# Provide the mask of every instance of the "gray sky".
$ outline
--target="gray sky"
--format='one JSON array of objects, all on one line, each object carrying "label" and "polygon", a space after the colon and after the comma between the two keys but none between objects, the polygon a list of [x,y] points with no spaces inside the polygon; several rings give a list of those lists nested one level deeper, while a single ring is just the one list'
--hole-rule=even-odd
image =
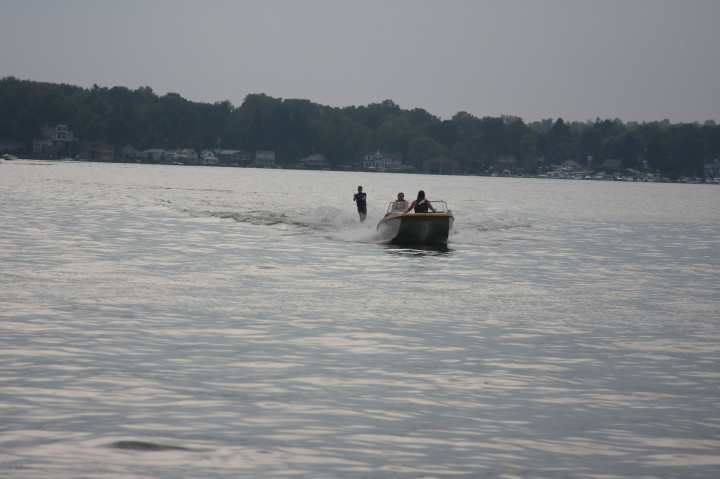
[{"label": "gray sky", "polygon": [[151,87],[159,96],[172,91],[192,101],[214,102],[228,100],[238,107],[248,93],[262,93],[283,99],[300,98],[331,106],[365,105],[390,99],[406,109],[422,108],[447,120],[460,110],[479,116],[516,115],[528,122],[547,118],[584,121],[598,117],[628,121],[653,121],[667,119],[675,123],[720,119],[720,0],[171,0],[0,0],[0,76],[77,85]]}]

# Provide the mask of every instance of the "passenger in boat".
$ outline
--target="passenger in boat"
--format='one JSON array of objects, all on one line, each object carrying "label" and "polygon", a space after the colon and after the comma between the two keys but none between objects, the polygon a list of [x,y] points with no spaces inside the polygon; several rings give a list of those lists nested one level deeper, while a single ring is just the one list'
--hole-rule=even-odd
[{"label": "passenger in boat", "polygon": [[363,191],[362,186],[358,186],[358,192],[353,197],[353,199],[356,203],[357,208],[359,216],[361,221],[365,220],[367,213],[366,201],[367,195]]},{"label": "passenger in boat", "polygon": [[417,199],[403,212],[407,213],[413,208],[415,213],[427,213],[429,208],[432,212],[436,212],[435,208],[432,205],[425,197],[425,193],[422,189],[418,193]]},{"label": "passenger in boat", "polygon": [[405,199],[404,197],[404,193],[400,192],[397,196],[397,200],[392,203],[391,212],[404,212],[405,209],[408,208],[409,204]]}]

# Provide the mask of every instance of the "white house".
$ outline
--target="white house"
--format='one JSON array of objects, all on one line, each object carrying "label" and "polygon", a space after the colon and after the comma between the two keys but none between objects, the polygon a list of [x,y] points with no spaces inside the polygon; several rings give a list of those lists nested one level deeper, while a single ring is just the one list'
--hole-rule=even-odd
[{"label": "white house", "polygon": [[198,157],[197,152],[193,149],[181,149],[176,151],[174,157],[174,161],[185,164],[189,164],[193,165],[198,163]]},{"label": "white house", "polygon": [[312,154],[302,160],[305,167],[310,168],[324,168],[326,161],[325,156],[321,154]]},{"label": "white house", "polygon": [[219,162],[219,158],[210,150],[202,150],[200,156],[198,160],[198,164],[202,165],[211,166],[218,166]]},{"label": "white house", "polygon": [[45,138],[54,142],[72,142],[74,139],[74,133],[68,129],[68,126],[64,124],[59,124],[55,127],[50,127],[46,126],[42,128],[42,132]]},{"label": "white house", "polygon": [[366,155],[363,162],[363,168],[371,170],[397,170],[402,169],[406,166],[402,162],[402,154],[390,152],[382,152],[378,150],[375,153]]}]

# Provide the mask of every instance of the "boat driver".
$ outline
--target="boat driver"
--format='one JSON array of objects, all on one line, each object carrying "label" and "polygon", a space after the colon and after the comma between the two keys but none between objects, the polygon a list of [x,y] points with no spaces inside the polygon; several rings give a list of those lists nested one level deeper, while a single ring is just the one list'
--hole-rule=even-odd
[{"label": "boat driver", "polygon": [[413,208],[415,213],[427,213],[429,208],[435,214],[436,210],[430,202],[425,197],[425,193],[422,189],[418,193],[417,199],[403,212],[407,213]]}]

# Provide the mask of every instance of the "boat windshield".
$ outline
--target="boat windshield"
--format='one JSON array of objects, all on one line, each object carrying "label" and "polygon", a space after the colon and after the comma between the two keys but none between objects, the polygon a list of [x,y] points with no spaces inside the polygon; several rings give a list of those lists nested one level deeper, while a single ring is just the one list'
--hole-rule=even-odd
[{"label": "boat windshield", "polygon": [[[402,213],[406,208],[410,206],[411,202],[405,202],[407,206],[403,207],[402,202],[392,201],[394,202],[390,202],[386,213]],[[437,213],[449,213],[446,202],[442,200],[429,200],[435,209]]]}]

